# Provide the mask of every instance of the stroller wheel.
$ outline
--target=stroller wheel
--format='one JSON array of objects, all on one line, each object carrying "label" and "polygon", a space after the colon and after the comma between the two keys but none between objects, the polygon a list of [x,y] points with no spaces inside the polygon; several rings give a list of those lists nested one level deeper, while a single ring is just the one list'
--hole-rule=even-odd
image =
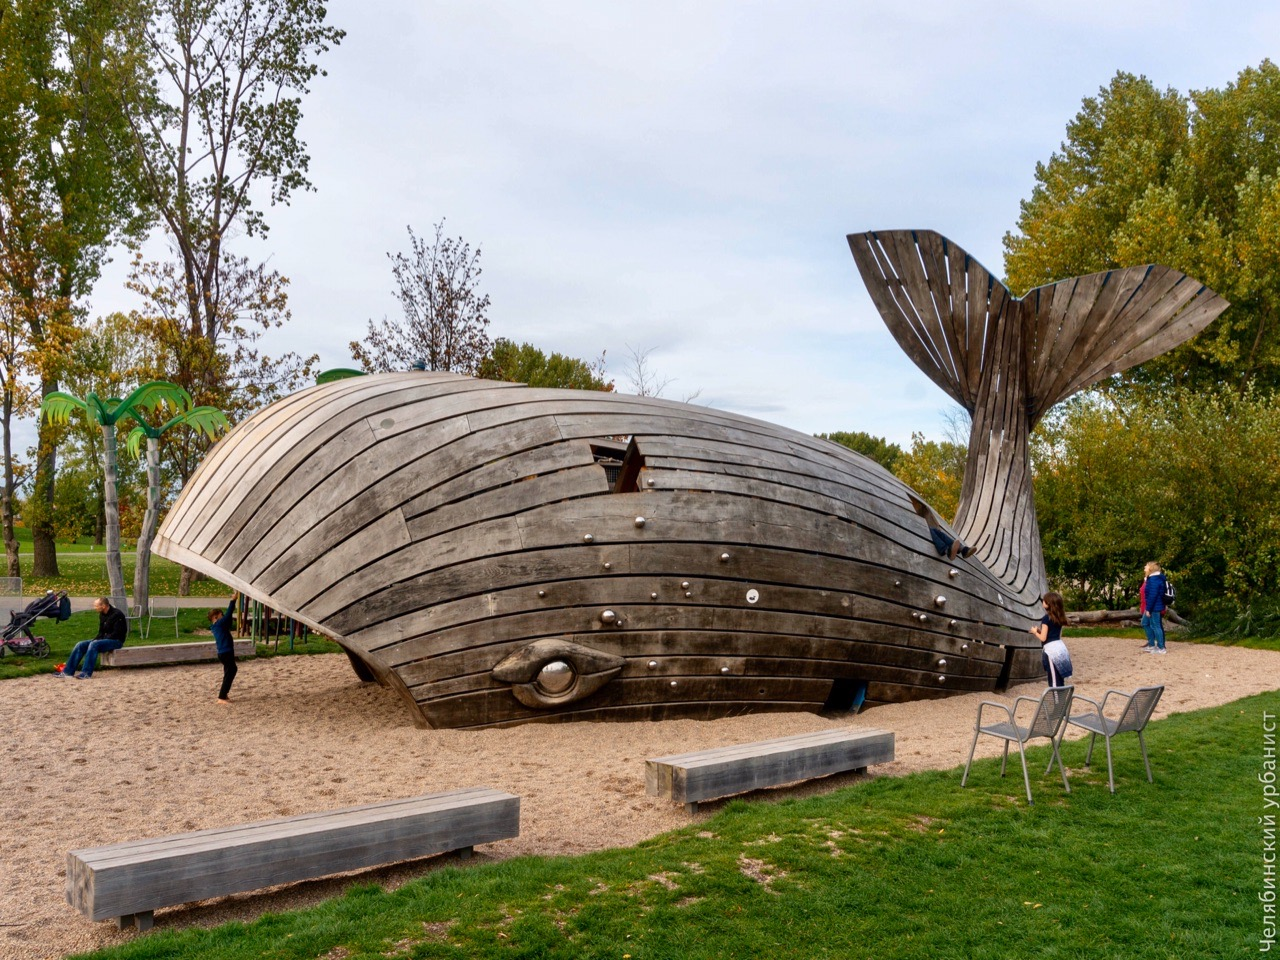
[{"label": "stroller wheel", "polygon": [[39,658],[45,658],[49,656],[50,652],[50,648],[47,642],[42,639],[34,646],[31,652],[34,657]]}]

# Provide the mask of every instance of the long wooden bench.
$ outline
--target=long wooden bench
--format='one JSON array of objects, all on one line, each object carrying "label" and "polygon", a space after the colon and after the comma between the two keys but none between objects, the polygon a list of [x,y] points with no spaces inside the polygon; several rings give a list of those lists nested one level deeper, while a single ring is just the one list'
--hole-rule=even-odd
[{"label": "long wooden bench", "polygon": [[[121,648],[101,654],[100,661],[102,666],[119,667],[180,663],[217,660],[216,643],[210,640],[156,645],[126,645]],[[233,640],[235,657],[240,658],[253,657],[257,651],[253,638]]]},{"label": "long wooden bench", "polygon": [[464,789],[292,817],[71,851],[67,854],[67,902],[92,920],[116,918],[119,927],[151,928],[154,909],[280,884],[425,857],[457,850],[467,857],[475,845],[515,837],[519,834],[519,797],[488,788]]},{"label": "long wooden bench", "polygon": [[871,764],[892,761],[894,757],[894,733],[870,729],[833,729],[646,760],[646,794],[685,803],[690,813],[696,812],[697,802],[847,771],[862,771]]}]

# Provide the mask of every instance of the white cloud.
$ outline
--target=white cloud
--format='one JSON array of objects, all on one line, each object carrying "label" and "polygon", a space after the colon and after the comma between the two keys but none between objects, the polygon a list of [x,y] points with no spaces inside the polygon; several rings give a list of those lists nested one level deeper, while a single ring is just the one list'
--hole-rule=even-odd
[{"label": "white cloud", "polygon": [[[349,32],[303,106],[316,190],[271,213],[272,233],[258,249],[291,279],[295,322],[273,341],[281,349],[317,350],[328,367],[349,364],[346,342],[362,334],[366,320],[396,312],[386,252],[407,249],[406,224],[421,234],[446,217],[446,232],[482,246],[493,333],[588,358],[607,350],[612,374],[620,376],[627,345],[652,349],[651,364],[672,381],[669,396],[702,388],[701,401],[811,431],[863,429],[906,444],[913,429],[940,438],[949,400],[911,365],[882,327],[847,251],[846,232],[924,226],[946,234],[1000,274],[1001,239],[1033,185],[1034,164],[1058,148],[1067,120],[1121,68],[1181,90],[1224,85],[1266,55],[1278,16],[1262,3],[986,3],[759,3],[416,2],[334,0],[329,16]],[[99,287],[95,307],[110,310],[125,297],[116,270]]]}]

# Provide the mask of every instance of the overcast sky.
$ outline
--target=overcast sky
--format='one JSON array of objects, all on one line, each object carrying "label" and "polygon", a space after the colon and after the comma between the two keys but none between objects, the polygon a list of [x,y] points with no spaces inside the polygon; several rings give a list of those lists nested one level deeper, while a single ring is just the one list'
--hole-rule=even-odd
[{"label": "overcast sky", "polygon": [[[1121,69],[1181,91],[1225,86],[1244,68],[1278,52],[1280,5],[1273,2],[880,2],[443,2],[330,0],[330,21],[348,31],[303,106],[314,191],[268,213],[272,228],[265,246],[238,245],[290,277],[293,321],[271,346],[320,353],[324,368],[351,365],[347,342],[363,335],[368,319],[398,314],[387,252],[408,250],[407,225],[424,236],[444,217],[446,233],[481,247],[492,334],[589,359],[607,350],[608,372],[625,391],[628,346],[644,351],[674,399],[700,389],[698,401],[810,432],[862,429],[906,445],[914,429],[940,440],[950,401],[901,354],[879,319],[853,264],[844,235],[869,229],[934,228],[1002,275],[1001,239],[1034,185],[1034,166],[1060,147],[1067,121]],[[118,263],[98,285],[94,310],[136,306],[121,289]]]}]

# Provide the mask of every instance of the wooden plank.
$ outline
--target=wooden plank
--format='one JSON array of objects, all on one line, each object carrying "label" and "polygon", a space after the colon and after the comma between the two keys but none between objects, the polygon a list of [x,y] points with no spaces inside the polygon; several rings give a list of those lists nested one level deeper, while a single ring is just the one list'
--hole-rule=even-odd
[{"label": "wooden plank", "polygon": [[[231,494],[231,483],[241,481],[253,482],[255,470],[271,468],[272,460],[258,454],[259,444],[270,444],[277,431],[286,431],[291,423],[299,422],[315,429],[319,424],[309,422],[317,410],[334,403],[366,393],[385,394],[388,386],[352,379],[333,385],[326,390],[310,389],[291,394],[253,415],[236,429],[216,443],[202,460],[196,472],[184,487],[185,499],[201,501],[216,506],[226,501],[236,504],[239,498]],[[168,536],[180,537],[184,542],[194,542],[210,522],[216,522],[212,511],[178,511],[176,516],[171,510],[162,526]],[[236,464],[239,469],[233,471],[225,469],[228,464]],[[329,415],[321,414],[322,420]]]},{"label": "wooden plank", "polygon": [[[834,648],[829,655],[852,660],[861,647],[881,644],[919,651],[921,670],[943,651],[975,639],[958,634],[939,616],[927,621],[932,630],[912,619],[910,609],[898,610],[898,622],[886,624],[785,610],[775,611],[747,607],[737,608],[652,603],[648,605],[610,605],[630,635],[638,631],[676,631],[720,633],[740,638],[721,649],[750,653],[749,634],[804,637],[810,639],[840,641],[848,646],[838,654]],[[600,634],[600,639],[587,645],[605,644],[601,649],[613,649],[614,645],[608,638],[620,633],[599,623],[600,605],[588,608],[555,608],[480,621],[407,639],[381,651],[383,659],[395,666],[406,684],[493,668],[511,645],[521,645],[543,637]],[[876,651],[882,660],[893,660],[886,650]]]},{"label": "wooden plank", "polygon": [[[217,660],[216,645],[215,641],[197,641],[159,645],[129,645],[100,655],[101,666],[118,667],[180,663]],[[233,639],[234,653],[237,658],[246,658],[256,656],[255,642],[251,639]]]},{"label": "wooden plank", "polygon": [[416,540],[427,539],[483,522],[533,509],[549,501],[560,501],[609,493],[610,488],[604,468],[597,463],[533,477],[475,495],[456,503],[447,504],[408,520],[407,530],[409,538]]},{"label": "wooden plank", "polygon": [[[329,464],[332,477],[311,490],[272,525],[289,532],[284,536],[267,536],[264,530],[259,540],[241,539],[218,562],[243,578],[261,582],[262,589],[270,591],[308,563],[388,511],[397,509],[439,483],[453,479],[479,463],[486,463],[511,453],[513,434],[501,431],[476,433],[463,418],[439,423],[428,436],[406,435],[396,439],[400,446],[379,448],[376,455],[346,468]],[[520,442],[528,446],[540,446],[562,439],[553,417],[532,421],[518,421]],[[263,574],[288,553],[293,558],[267,575]],[[259,536],[259,530],[246,527],[246,538]]]},{"label": "wooden plank", "polygon": [[738,545],[766,544],[803,552],[860,558],[906,570],[926,560],[931,564],[943,563],[921,529],[916,550],[877,538],[872,552],[867,533],[846,523],[833,523],[827,515],[748,497],[713,497],[675,493],[661,497],[647,497],[644,530],[637,530],[631,503],[623,496],[608,496],[544,505],[521,514],[473,525],[464,536],[446,536],[418,541],[382,557],[351,573],[346,580],[295,604],[309,616],[323,621],[378,589],[460,562],[522,550],[670,540],[703,543],[708,556],[718,558],[722,551]]},{"label": "wooden plank", "polygon": [[494,790],[478,788],[311,815],[69,852],[67,863],[67,902],[94,920],[132,915],[176,904],[422,857],[519,836],[519,798]]},{"label": "wooden plank", "polygon": [[892,761],[894,757],[894,735],[891,731],[871,730],[851,730],[799,735],[756,743],[646,760],[646,795],[666,797],[677,802],[693,803],[867,767],[872,764]]},{"label": "wooden plank", "polygon": [[225,439],[239,442],[221,455],[226,466],[220,486],[193,492],[192,526],[180,536],[195,548],[218,557],[231,539],[241,534],[245,525],[259,516],[267,496],[272,497],[277,515],[290,505],[279,501],[283,491],[316,482],[315,452],[325,450],[325,458],[356,459],[378,439],[370,426],[412,401],[434,396],[444,405],[451,396],[454,407],[467,402],[456,398],[490,388],[491,384],[456,375],[414,372],[346,380],[301,392],[298,396],[309,400],[306,408],[286,405],[283,419],[268,419],[276,404],[250,418]]},{"label": "wooden plank", "polygon": [[906,291],[898,270],[897,253],[899,248],[892,238],[892,232],[849,235],[848,241],[856,263],[869,293],[898,344],[925,374],[950,396],[962,403],[954,383],[938,366],[930,344],[918,334],[917,311]]},{"label": "wooden plank", "polygon": [[350,570],[356,569],[372,560],[404,547],[412,542],[412,535],[400,511],[388,510],[380,515],[374,514],[365,525],[327,549],[311,553],[299,551],[287,554],[271,568],[269,574],[258,577],[261,587],[274,593],[285,607],[300,606],[297,602],[299,596],[310,597],[318,590],[328,589],[331,584],[341,584]]},{"label": "wooden plank", "polygon": [[[378,644],[377,635],[389,642],[421,631],[436,615],[429,612],[454,598],[485,597],[497,590],[525,590],[529,603],[518,607],[495,604],[495,614],[549,605],[537,592],[543,588],[553,604],[559,582],[602,576],[604,562],[614,562],[617,574],[649,578],[650,589],[666,601],[685,592],[679,585],[684,579],[726,578],[727,571],[715,555],[708,556],[704,543],[585,544],[575,550],[543,549],[496,557],[483,557],[422,574],[402,583],[372,591],[360,605],[335,616],[328,626],[337,633],[363,643]],[[944,558],[931,558],[917,569],[896,570],[846,557],[788,551],[774,546],[735,546],[735,554],[752,585],[764,590],[772,586],[805,587],[827,592],[841,605],[846,598],[857,609],[863,598],[878,597],[892,604],[927,610],[939,593],[951,599],[958,590],[986,604],[978,623],[1025,626],[1022,616],[999,605],[998,596],[1008,588],[986,578],[982,569],[966,563],[952,568]],[[805,603],[798,610],[817,609],[806,594],[793,596]],[[438,615],[447,622],[447,606]]]},{"label": "wooden plank", "polygon": [[[228,498],[239,505],[229,522],[223,523],[203,550],[227,564],[239,562],[245,550],[231,551],[233,542],[255,544],[304,499],[349,464],[355,464],[374,478],[393,472],[469,431],[467,413],[492,406],[515,407],[524,388],[465,378],[460,384],[426,384],[402,400],[400,406],[354,420],[341,406],[327,412],[333,422],[342,425],[342,431],[329,436],[325,430],[315,430],[295,450],[295,456],[305,451],[306,457],[285,475],[271,474],[262,482],[253,485],[247,477]],[[431,422],[422,436],[397,429],[406,410],[430,410]],[[262,510],[264,491],[273,509]],[[361,489],[363,485],[346,482],[341,486]],[[216,502],[205,505],[206,510],[221,509]]]},{"label": "wooden plank", "polygon": [[[947,587],[930,589],[931,584],[904,585],[898,598],[891,600],[877,594],[878,578],[867,588],[855,578],[829,585],[806,578],[818,565],[795,565],[794,579],[808,582],[806,586],[701,576],[692,581],[642,574],[617,566],[599,576],[560,579],[536,590],[525,582],[420,608],[393,620],[367,624],[344,635],[347,642],[372,652],[379,652],[394,661],[390,645],[453,628],[482,625],[516,615],[556,609],[588,608],[597,611],[610,607],[640,608],[637,617],[643,621],[648,608],[663,605],[708,605],[792,614],[842,618],[872,626],[887,625],[918,630],[918,612],[928,612],[932,622],[951,636],[978,640],[992,632],[985,618],[987,605]],[[754,604],[747,599],[748,590],[756,590],[757,600]],[[938,610],[935,597],[945,596],[945,606]],[[681,582],[690,582],[690,589],[681,588]]]},{"label": "wooden plank", "polygon": [[594,465],[595,459],[589,444],[584,440],[569,440],[532,448],[513,450],[495,460],[473,468],[455,478],[441,482],[405,503],[401,511],[409,519],[461,500],[503,488],[529,477],[536,477],[562,470]]},{"label": "wooden plank", "polygon": [[[731,683],[750,689],[751,683],[763,679],[772,683],[806,679],[827,682],[814,688],[825,703],[833,680],[944,677],[943,684],[965,690],[990,690],[1002,671],[1004,658],[978,659],[943,651],[911,649],[902,646],[864,642],[853,643],[784,634],[744,634],[701,632],[696,636],[707,655],[695,655],[678,631],[629,632],[626,636],[610,637],[608,643],[593,642],[595,637],[569,634],[558,637],[603,652],[621,652],[628,658],[622,673],[608,683],[626,685],[629,681],[671,678],[687,681],[693,678],[720,685]],[[528,648],[529,644],[520,642],[460,655],[465,660],[473,656],[481,668],[478,672],[443,669],[439,678],[409,686],[416,700],[423,703],[474,693],[510,690],[493,676],[491,667],[509,655]],[[826,659],[808,654],[814,647],[833,647]],[[478,662],[481,654],[489,653],[488,661]],[[407,670],[400,675],[408,681]]]}]

